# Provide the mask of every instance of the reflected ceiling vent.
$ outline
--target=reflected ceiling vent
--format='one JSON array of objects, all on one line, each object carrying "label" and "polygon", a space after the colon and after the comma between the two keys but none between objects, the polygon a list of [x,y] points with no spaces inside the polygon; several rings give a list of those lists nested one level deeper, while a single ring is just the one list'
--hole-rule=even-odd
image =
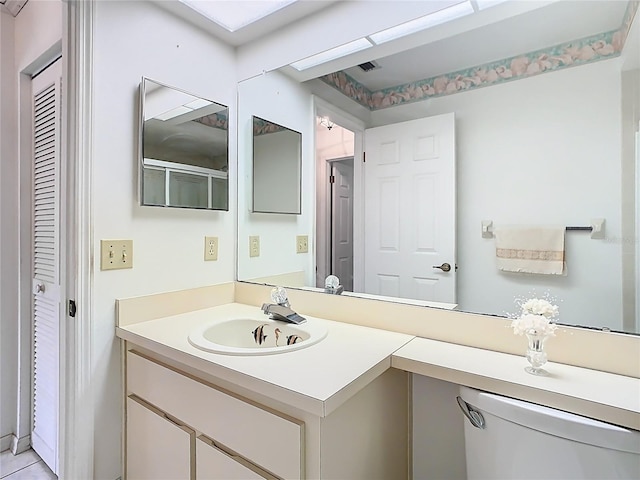
[{"label": "reflected ceiling vent", "polygon": [[368,72],[380,68],[380,66],[377,62],[373,61],[369,61],[358,65],[360,69],[361,69],[365,72]]}]

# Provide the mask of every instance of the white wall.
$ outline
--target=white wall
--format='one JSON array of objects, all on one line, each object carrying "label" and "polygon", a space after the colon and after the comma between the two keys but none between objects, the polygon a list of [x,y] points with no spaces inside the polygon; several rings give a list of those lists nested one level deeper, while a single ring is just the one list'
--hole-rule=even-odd
[{"label": "white wall", "polygon": [[[240,194],[238,200],[238,278],[245,280],[305,270],[305,285],[313,284],[312,268],[314,255],[313,229],[315,214],[314,207],[314,184],[315,180],[313,135],[314,123],[311,96],[306,87],[277,72],[271,72],[238,83],[238,173]],[[252,115],[262,118],[302,133],[302,215],[251,213],[252,171]],[[309,235],[309,253],[296,254],[296,235]],[[248,236],[260,235],[260,256],[250,258]]]},{"label": "white wall", "polygon": [[[605,326],[619,329],[622,316],[621,251],[621,161],[620,64],[614,59],[481,89],[434,99],[416,106],[398,107],[373,113],[374,124],[379,125],[408,114],[423,116],[452,112],[456,114],[458,228],[458,301],[462,310],[490,313],[515,313],[514,297],[550,290],[560,302],[560,322]],[[500,273],[495,266],[495,245],[493,240],[481,238],[481,220],[493,220],[495,226],[514,225],[589,225],[590,218],[605,217],[607,240],[591,240],[588,233],[570,232],[566,233],[566,256],[568,275],[564,277],[534,276]]]},{"label": "white wall", "polygon": [[[19,99],[30,95],[29,75],[46,64],[60,52],[62,33],[62,3],[58,0],[46,1],[32,0],[26,4],[15,19],[5,12],[0,13],[0,137],[0,156],[2,160],[0,168],[0,317],[2,336],[0,355],[0,403],[2,407],[0,421],[0,438],[12,434],[21,438],[29,434],[30,424],[30,398],[25,383],[29,382],[31,345],[28,335],[19,336],[19,330],[30,332],[30,278],[23,278],[29,286],[23,290],[20,277],[30,277],[31,266],[27,262],[18,263],[20,259],[29,259],[27,254],[21,254],[21,249],[28,249],[30,244],[30,216],[23,218],[19,209],[20,201],[30,197],[30,187],[28,180],[31,169],[29,161],[21,164],[22,149],[29,146],[20,144],[19,138],[25,134],[19,121]],[[17,413],[20,408],[23,412],[19,421]],[[19,367],[21,363],[28,366],[20,371]]]},{"label": "white wall", "polygon": [[[94,235],[95,243],[92,366],[95,391],[95,453],[94,466],[96,479],[114,479],[121,475],[122,378],[120,368],[120,343],[115,337],[115,298],[196,287],[234,280],[235,263],[236,153],[234,140],[236,136],[236,76],[234,52],[231,48],[150,3],[137,1],[123,2],[96,2],[94,39],[93,160]],[[137,196],[138,166],[137,160],[138,90],[142,75],[226,105],[230,106],[229,157],[229,212],[140,207]],[[134,239],[133,270],[99,271],[99,240],[120,238]],[[203,262],[204,235],[217,235],[219,239],[219,261]]]}]

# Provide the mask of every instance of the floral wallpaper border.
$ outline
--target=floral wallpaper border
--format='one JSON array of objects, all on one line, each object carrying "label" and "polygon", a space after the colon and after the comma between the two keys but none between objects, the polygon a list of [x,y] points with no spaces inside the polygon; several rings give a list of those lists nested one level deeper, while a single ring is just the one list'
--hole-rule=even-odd
[{"label": "floral wallpaper border", "polygon": [[471,90],[546,73],[570,67],[582,65],[619,56],[622,50],[632,23],[640,4],[640,0],[629,1],[620,29],[594,35],[570,42],[485,64],[434,77],[375,91],[371,91],[343,71],[339,71],[320,77],[321,80],[370,110],[376,110]]},{"label": "floral wallpaper border", "polygon": [[277,124],[261,118],[254,116],[253,119],[253,135],[256,136],[288,130],[286,127]]},{"label": "floral wallpaper border", "polygon": [[194,121],[213,128],[217,128],[225,130],[228,130],[228,116],[227,112],[220,112],[208,115],[192,120]]}]

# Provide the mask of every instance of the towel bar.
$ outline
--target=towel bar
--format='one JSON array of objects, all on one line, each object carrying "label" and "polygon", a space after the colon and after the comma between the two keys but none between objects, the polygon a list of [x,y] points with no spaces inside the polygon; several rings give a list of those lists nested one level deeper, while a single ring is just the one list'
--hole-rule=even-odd
[{"label": "towel bar", "polygon": [[[591,226],[569,226],[565,227],[565,231],[587,231],[591,232],[591,239],[605,239],[605,218],[596,218],[591,220]],[[482,220],[482,238],[493,238],[493,220]]]}]

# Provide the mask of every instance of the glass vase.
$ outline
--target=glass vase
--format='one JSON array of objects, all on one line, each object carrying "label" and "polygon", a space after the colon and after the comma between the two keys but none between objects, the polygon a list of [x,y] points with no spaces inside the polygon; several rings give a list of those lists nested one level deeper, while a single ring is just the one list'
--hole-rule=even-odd
[{"label": "glass vase", "polygon": [[545,351],[545,343],[549,335],[537,331],[533,329],[525,332],[528,342],[528,346],[526,356],[526,358],[531,365],[526,367],[525,371],[533,375],[543,376],[549,373],[541,367],[547,362],[547,354]]}]

